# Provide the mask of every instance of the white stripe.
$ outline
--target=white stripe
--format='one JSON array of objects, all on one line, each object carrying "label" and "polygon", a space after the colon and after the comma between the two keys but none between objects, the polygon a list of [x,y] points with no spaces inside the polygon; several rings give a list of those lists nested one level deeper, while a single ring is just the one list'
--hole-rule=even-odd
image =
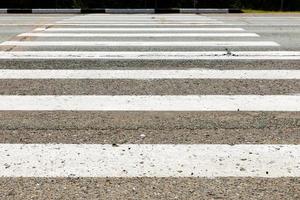
[{"label": "white stripe", "polygon": [[57,111],[61,110],[68,111],[300,111],[300,95],[267,95],[263,96],[255,95],[208,95],[168,96],[102,96],[73,96],[0,96],[0,110],[7,111]]},{"label": "white stripe", "polygon": [[121,19],[117,19],[113,20],[105,19],[93,20],[86,19],[82,20],[67,20],[55,22],[57,24],[75,23],[80,24],[87,24],[85,23],[94,24],[121,24],[125,23],[130,24],[144,24],[163,23],[171,23],[190,24],[208,24],[212,23],[221,24],[225,23],[223,21],[206,19],[200,20],[192,20],[186,19],[188,20],[182,19],[184,20],[170,19],[165,19],[153,20],[149,20],[145,19],[145,20],[134,21]]},{"label": "white stripe", "polygon": [[[39,15],[39,17],[38,15],[39,19],[63,19],[63,17],[59,16],[54,16],[56,15],[51,16],[47,17],[49,16],[43,16]],[[1,16],[2,21],[3,20],[15,20],[16,15],[19,15],[17,14],[10,14],[12,15],[4,16],[5,15]],[[22,18],[20,18],[21,20],[26,19],[36,19],[36,15],[28,16],[24,16],[23,14]]]},{"label": "white stripe", "polygon": [[259,35],[255,33],[116,33],[65,33],[23,33],[18,35],[20,37],[259,37]]},{"label": "white stripe", "polygon": [[117,31],[121,32],[130,31],[128,32],[134,31],[132,32],[144,31],[148,32],[159,31],[169,32],[176,31],[181,31],[185,32],[192,31],[237,31],[244,31],[244,29],[242,28],[183,28],[185,29],[179,28],[36,28],[35,31],[39,31],[56,32],[83,32],[98,31],[96,32],[106,31],[117,32]]},{"label": "white stripe", "polygon": [[297,17],[293,18],[277,18],[271,17],[273,18],[269,17],[265,17],[267,18],[251,18],[253,19],[249,18],[245,18],[250,21],[254,21],[258,20],[261,21],[259,20],[268,21],[266,20],[279,21],[284,20],[284,21],[288,20],[289,21],[296,21],[300,20],[300,19],[299,17],[295,18]]},{"label": "white stripe", "polygon": [[85,23],[78,22],[74,22],[56,23],[55,25],[63,26],[67,24],[71,24],[69,25],[75,24],[83,26],[87,25],[91,25],[98,26],[96,25],[109,26],[137,26],[141,25],[144,26],[148,26],[167,25],[171,25],[175,26],[175,25],[179,26],[183,25],[183,26],[187,25],[191,26],[196,25],[215,25],[217,26],[222,25],[223,27],[224,23],[222,22],[171,22],[167,21],[169,22],[151,22],[141,23],[143,22],[135,23],[126,23],[118,22],[112,23],[106,22],[93,22],[95,23],[89,22],[83,22]]},{"label": "white stripe", "polygon": [[[84,24],[76,23],[56,24],[41,24],[39,25],[51,26],[95,26],[93,27],[100,26],[134,26],[132,27],[137,26],[259,26],[268,27],[287,26],[300,26],[300,24],[292,23],[278,24],[272,23],[274,24],[247,24],[239,22],[240,23],[228,24],[229,23],[223,24],[200,24],[202,23],[194,24],[190,23],[192,24],[184,23],[186,24],[178,23],[179,24],[173,23],[167,23],[147,24],[110,24],[94,24],[88,23]],[[27,25],[25,24],[17,24],[20,25]],[[9,24],[2,24],[5,25],[11,25]],[[39,24],[32,24],[34,25],[38,25]]]},{"label": "white stripe", "polygon": [[198,69],[176,70],[33,70],[4,70],[0,70],[0,79],[141,79],[139,80],[148,79],[271,79],[281,79],[285,80],[290,79],[300,79],[300,70],[220,70]]},{"label": "white stripe", "polygon": [[269,178],[290,177],[300,177],[299,163],[300,157],[300,145],[208,145],[204,144],[194,145],[173,145],[169,144],[163,145],[137,145],[131,144],[114,147],[107,144],[103,145],[93,144],[0,144],[0,177],[207,177],[211,178],[216,177],[265,177]]},{"label": "white stripe", "polygon": [[260,47],[263,46],[280,46],[278,43],[270,41],[204,41],[180,42],[170,41],[162,42],[164,41],[158,42],[152,42],[143,41],[141,42],[127,41],[72,41],[17,41],[7,41],[0,44],[0,46],[72,46],[76,47],[80,46],[95,47],[97,46],[102,47],[127,47],[131,46],[140,47],[155,47],[153,46],[160,47],[179,47],[177,46],[184,47],[214,47],[227,46],[225,47],[234,46]]},{"label": "white stripe", "polygon": [[[226,19],[261,19],[265,20],[265,19],[267,20],[268,19],[272,20],[270,19],[288,19],[286,20],[291,19],[300,19],[299,16],[292,17],[282,16],[277,17],[267,16],[260,17],[258,16],[252,16],[254,17],[248,16],[242,16],[234,17],[226,16]],[[223,17],[214,17],[214,19],[219,19],[223,20],[225,18]]]},{"label": "white stripe", "polygon": [[229,54],[225,51],[138,51],[140,52],[134,51],[9,51],[0,51],[0,59],[72,59],[70,60],[78,59],[90,59],[113,60],[300,60],[300,51],[234,51]]},{"label": "white stripe", "polygon": [[130,23],[141,22],[153,22],[158,21],[156,22],[165,21],[180,21],[187,22],[192,21],[196,22],[207,21],[218,21],[220,20],[209,18],[199,18],[187,17],[177,18],[171,17],[166,17],[158,18],[154,16],[155,18],[150,17],[146,18],[141,17],[141,16],[137,18],[129,18],[125,16],[121,17],[109,17],[107,18],[103,17],[99,17],[91,16],[93,17],[85,18],[70,18],[59,21],[56,23],[73,22],[110,22],[112,23],[118,21],[125,21]]},{"label": "white stripe", "polygon": [[[216,24],[212,23],[208,24],[202,23],[189,23],[191,24],[185,23],[152,23],[142,24],[144,23],[138,24],[131,24],[123,23],[115,24],[111,24],[97,23],[99,24],[93,23],[88,23],[84,24],[78,23],[55,24],[31,23],[5,23],[0,23],[0,26],[38,26],[36,25],[45,26],[84,26],[94,26],[92,27],[103,26],[113,27],[116,26],[134,26],[132,27],[139,26],[144,26],[146,27],[151,26],[155,27],[156,26],[167,26],[165,27],[172,26],[198,26],[241,26],[246,25],[246,24],[239,23],[241,24]],[[292,25],[288,25],[291,26],[298,26],[294,24]],[[249,26],[254,26],[250,24]],[[268,25],[264,25],[262,26],[266,26]]]},{"label": "white stripe", "polygon": [[74,25],[75,26],[207,26],[214,26],[212,25],[218,26],[222,26],[226,25],[227,26],[229,24],[217,23],[179,23],[181,22],[175,23],[171,23],[167,22],[163,23],[116,23],[112,24],[108,23],[90,23],[86,22],[88,23],[70,23],[58,24],[54,24],[52,25],[59,26],[66,26],[66,25],[70,26]]},{"label": "white stripe", "polygon": [[198,19],[194,20],[189,18],[183,19],[185,18],[179,19],[170,19],[165,18],[157,19],[144,19],[136,20],[116,18],[111,19],[105,18],[107,19],[103,18],[99,19],[100,18],[86,18],[82,19],[78,19],[66,20],[55,22],[58,23],[70,23],[68,22],[75,23],[119,23],[161,23],[165,22],[184,23],[199,23],[222,22],[222,21],[214,19]]},{"label": "white stripe", "polygon": [[245,26],[249,27],[249,26],[253,27],[257,26],[268,27],[277,27],[288,26],[292,27],[296,26],[300,26],[300,24],[295,24],[289,23],[291,24],[269,24],[271,23],[265,24],[245,24],[241,23],[237,24],[238,23],[232,24],[186,24],[172,24],[168,23],[154,24],[111,24],[113,25],[107,24],[74,24],[70,23],[66,24],[52,24],[34,23],[36,24],[30,23],[24,23],[20,24],[16,23],[5,23],[7,24],[0,23],[0,26],[84,26],[94,26],[92,27],[101,26],[110,26],[108,27],[117,26],[163,26],[167,26],[165,27],[172,26]]}]

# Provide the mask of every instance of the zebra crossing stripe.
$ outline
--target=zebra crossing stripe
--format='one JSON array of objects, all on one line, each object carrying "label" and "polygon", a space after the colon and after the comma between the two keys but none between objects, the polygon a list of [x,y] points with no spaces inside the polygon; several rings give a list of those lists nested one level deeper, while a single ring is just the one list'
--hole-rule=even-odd
[{"label": "zebra crossing stripe", "polygon": [[255,33],[23,33],[18,35],[20,37],[259,37],[259,35]]},{"label": "zebra crossing stripe", "polygon": [[121,23],[129,23],[133,24],[140,23],[181,23],[188,23],[186,24],[193,23],[212,23],[223,24],[224,22],[213,19],[199,19],[195,20],[185,19],[168,19],[162,20],[158,19],[156,20],[150,19],[132,20],[128,19],[125,21],[122,19],[117,19],[113,18],[115,19],[102,19],[103,21],[96,20],[92,19],[81,19],[65,20],[56,22],[57,24],[74,23],[104,23],[108,24]]},{"label": "zebra crossing stripe", "polygon": [[291,177],[300,177],[299,163],[300,157],[300,145],[213,145],[205,144],[185,145],[173,144],[145,144],[141,145],[129,144],[122,145],[94,144],[0,144],[0,177],[206,177],[210,178],[217,177],[264,177],[268,178]]},{"label": "zebra crossing stripe", "polygon": [[300,79],[300,70],[220,70],[198,69],[174,70],[38,70],[34,69],[26,70],[14,70],[4,69],[0,71],[0,79],[135,79],[139,80],[150,79],[248,79],[277,80],[281,79],[283,80]]},{"label": "zebra crossing stripe", "polygon": [[38,31],[57,32],[89,32],[94,31],[101,32],[105,31],[118,32],[127,32],[125,31],[132,32],[155,32],[159,31],[164,32],[170,32],[174,31],[178,32],[201,31],[213,31],[211,32],[219,31],[223,32],[224,31],[246,31],[242,28],[183,28],[185,29],[179,28],[37,28],[33,31]]},{"label": "zebra crossing stripe", "polygon": [[223,22],[213,21],[206,21],[188,22],[178,22],[180,21],[173,22],[167,21],[169,22],[157,22],[153,21],[145,22],[137,22],[129,23],[127,22],[125,23],[121,21],[109,22],[98,22],[100,21],[95,22],[87,21],[83,22],[79,21],[69,21],[71,22],[57,23],[55,24],[57,25],[61,25],[63,26],[67,24],[79,24],[83,25],[87,24],[100,25],[110,25],[114,26],[119,25],[117,26],[128,25],[126,24],[134,26],[137,25],[149,26],[147,25],[169,25],[167,24],[174,25],[180,25],[178,26],[185,25],[191,25],[189,26],[198,25],[215,25],[219,26],[220,25],[224,25],[224,23]]},{"label": "zebra crossing stripe", "polygon": [[132,46],[137,47],[233,47],[237,46],[239,47],[244,46],[249,47],[249,46],[253,47],[270,46],[280,46],[278,43],[270,41],[199,41],[186,42],[164,41],[156,42],[150,41],[152,42],[144,41],[140,42],[128,41],[7,41],[0,44],[0,46],[53,46],[64,46],[79,47],[77,46],[86,47],[128,47]]},{"label": "zebra crossing stripe", "polygon": [[9,59],[7,60],[16,59],[46,59],[44,60],[52,59],[56,59],[69,60],[67,59],[78,60],[90,59],[93,60],[125,60],[300,60],[300,51],[233,51],[229,52],[225,51],[0,51],[0,59]]},{"label": "zebra crossing stripe", "polygon": [[117,96],[100,95],[76,96],[72,95],[64,96],[55,96],[51,95],[39,96],[15,96],[0,96],[0,110],[3,111],[284,111],[300,111],[300,95],[189,95],[185,96],[175,95],[176,96],[168,95],[164,96],[154,95],[149,96],[145,95],[137,96],[129,96],[125,95]]},{"label": "zebra crossing stripe", "polygon": [[[243,26],[247,24],[217,24],[213,23],[209,24],[199,23],[189,23],[191,24],[185,23],[147,23],[145,24],[141,23],[137,24],[117,23],[113,24],[105,23],[73,23],[57,24],[53,23],[53,24],[31,23],[0,23],[0,26],[38,26],[36,25],[45,26],[60,26],[58,27],[65,26],[91,26],[95,27],[100,26],[98,27],[105,26],[113,27],[116,26],[127,26],[131,27],[131,26],[135,27],[135,26],[139,27],[138,26],[144,27],[142,26],[149,27],[154,26],[152,27],[161,26],[170,27],[175,26],[173,27],[179,26],[177,27],[186,26],[184,27],[189,26]],[[298,26],[294,24],[293,26]],[[268,25],[263,25],[266,26]]]}]

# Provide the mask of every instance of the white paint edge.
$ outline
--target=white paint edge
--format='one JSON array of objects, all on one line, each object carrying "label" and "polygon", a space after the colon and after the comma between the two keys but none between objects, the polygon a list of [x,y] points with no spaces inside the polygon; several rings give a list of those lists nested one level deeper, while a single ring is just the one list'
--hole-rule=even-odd
[{"label": "white paint edge", "polygon": [[143,31],[150,32],[154,32],[158,31],[165,32],[170,32],[174,31],[178,32],[183,31],[183,32],[194,31],[213,31],[211,32],[220,31],[246,31],[242,28],[183,28],[185,29],[179,28],[37,28],[33,31],[37,31],[56,32],[89,32],[94,31],[101,32],[105,31],[118,32],[126,32],[124,31],[133,32],[145,32]]},{"label": "white paint edge", "polygon": [[40,59],[49,60],[53,59],[72,60],[300,60],[300,51],[234,51],[229,54],[225,51],[9,51],[0,51],[0,59],[9,59],[7,60],[15,59]]},{"label": "white paint edge", "polygon": [[300,145],[221,145],[199,144],[192,145],[148,144],[139,145],[131,144],[118,146],[94,144],[0,144],[0,177],[206,177],[210,178],[219,177],[262,177],[269,178],[292,177],[300,177],[299,163],[300,157]]},{"label": "white paint edge", "polygon": [[137,47],[179,47],[177,46],[184,47],[232,47],[236,46],[240,47],[243,46],[250,47],[248,46],[255,47],[268,46],[275,47],[280,46],[278,43],[270,41],[194,41],[186,42],[164,41],[156,42],[150,41],[152,42],[144,41],[139,42],[131,41],[7,41],[0,44],[0,46],[29,46],[33,47],[46,46],[66,46],[77,47],[81,46],[90,47],[128,47],[132,46]]},{"label": "white paint edge", "polygon": [[72,95],[66,96],[54,96],[51,95],[47,96],[0,96],[0,110],[3,111],[296,111],[300,111],[300,95],[234,95],[192,95],[182,96],[178,95],[174,96],[169,95],[163,96],[156,95],[152,96],[128,96],[124,95],[118,96],[107,96],[103,95],[76,96]]},{"label": "white paint edge", "polygon": [[243,79],[280,80],[291,80],[295,79],[296,80],[300,79],[300,70],[220,70],[198,69],[176,70],[38,70],[34,69],[30,70],[14,70],[4,69],[0,71],[0,79],[134,79],[138,80],[151,79],[239,79],[237,80]]},{"label": "white paint edge", "polygon": [[259,37],[259,35],[255,33],[23,33],[18,35],[20,37],[77,37],[127,37],[125,38],[132,37]]}]

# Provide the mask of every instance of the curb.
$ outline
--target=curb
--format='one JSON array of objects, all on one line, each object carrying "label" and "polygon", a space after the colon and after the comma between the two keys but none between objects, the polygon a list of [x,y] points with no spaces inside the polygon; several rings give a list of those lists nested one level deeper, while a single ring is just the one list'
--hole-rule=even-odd
[{"label": "curb", "polygon": [[105,13],[112,14],[153,14],[155,13],[155,9],[105,9]]},{"label": "curb", "polygon": [[177,8],[155,9],[103,9],[99,8],[91,9],[21,9],[15,8],[13,9],[10,8],[6,9],[0,9],[0,14],[11,14],[11,13],[15,14],[22,13],[43,14],[70,14],[91,13],[97,13],[118,14],[155,14],[153,13],[162,14],[172,13],[193,14],[209,14],[209,13],[213,14],[213,13],[217,14],[238,13],[242,13],[242,11],[238,9],[197,9],[181,8]]}]

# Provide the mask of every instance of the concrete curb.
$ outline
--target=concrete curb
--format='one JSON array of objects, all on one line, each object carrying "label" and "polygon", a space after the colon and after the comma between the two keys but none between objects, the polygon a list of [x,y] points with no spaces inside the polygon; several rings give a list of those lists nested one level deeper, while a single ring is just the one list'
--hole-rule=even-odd
[{"label": "concrete curb", "polygon": [[7,9],[0,9],[0,14],[6,14],[7,13]]},{"label": "concrete curb", "polygon": [[229,13],[229,9],[180,9],[180,13],[187,13],[185,14],[192,13]]},{"label": "concrete curb", "polygon": [[51,13],[58,14],[62,13],[60,14],[77,14],[81,13],[81,9],[32,9],[32,13],[35,14],[46,14]]},{"label": "concrete curb", "polygon": [[194,14],[201,14],[214,13],[218,14],[237,13],[242,13],[242,11],[238,9],[201,9],[177,8],[155,9],[104,9],[100,8],[90,9],[21,9],[15,8],[13,9],[10,8],[6,9],[0,9],[0,14],[13,13],[17,14],[18,13],[23,13],[44,14],[70,14],[91,13],[98,13],[119,14],[147,14],[162,13],[160,14],[167,13],[173,13]]},{"label": "concrete curb", "polygon": [[105,9],[105,13],[112,14],[151,14],[155,13],[155,9]]}]

